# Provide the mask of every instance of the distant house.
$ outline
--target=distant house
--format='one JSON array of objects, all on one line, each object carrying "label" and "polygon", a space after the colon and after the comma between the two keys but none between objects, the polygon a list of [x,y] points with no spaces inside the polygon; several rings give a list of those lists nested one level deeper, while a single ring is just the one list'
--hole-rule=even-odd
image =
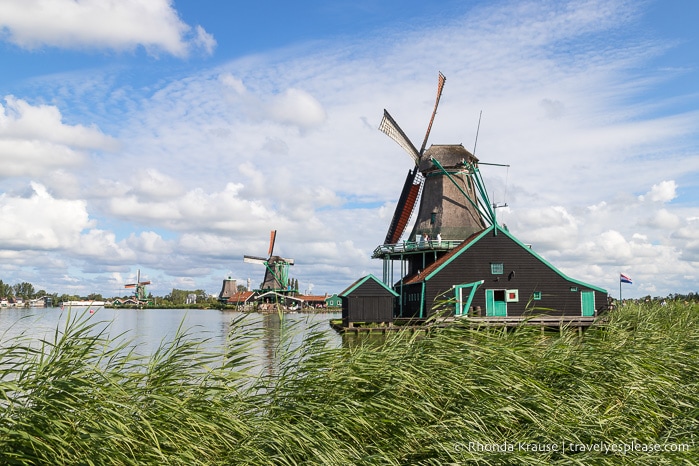
[{"label": "distant house", "polygon": [[116,307],[121,306],[138,306],[142,303],[137,300],[137,299],[133,297],[128,297],[130,298],[116,298],[112,301],[111,305]]},{"label": "distant house", "polygon": [[297,296],[303,300],[304,306],[308,307],[317,308],[322,308],[326,306],[326,299],[327,295],[299,295]]},{"label": "distant house", "polygon": [[338,308],[342,306],[342,299],[336,294],[331,295],[333,296],[326,297],[324,301],[325,301],[326,307],[336,307]]},{"label": "distant house", "polygon": [[245,306],[254,303],[257,297],[257,293],[253,291],[239,291],[229,296],[226,302],[228,305]]},{"label": "distant house", "polygon": [[499,225],[492,225],[468,238],[455,248],[422,270],[401,279],[394,287],[401,297],[396,307],[396,316],[425,318],[436,312],[452,315],[472,315],[513,317],[535,315],[566,316],[593,316],[607,308],[607,290],[568,277]]},{"label": "distant house", "polygon": [[345,290],[339,294],[342,304],[342,318],[344,327],[352,327],[357,322],[370,323],[393,323],[395,301],[399,295],[374,276],[370,274],[356,281]]}]

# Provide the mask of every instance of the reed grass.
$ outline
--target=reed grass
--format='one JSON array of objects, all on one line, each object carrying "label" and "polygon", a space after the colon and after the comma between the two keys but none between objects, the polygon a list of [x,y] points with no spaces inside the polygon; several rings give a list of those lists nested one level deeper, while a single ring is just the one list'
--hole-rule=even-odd
[{"label": "reed grass", "polygon": [[[184,329],[146,358],[135,353],[127,335],[110,338],[105,327],[86,316],[72,316],[53,336],[37,345],[24,336],[5,341],[0,350],[0,464],[141,464],[204,465],[233,464],[328,465],[479,464],[698,464],[699,419],[699,306],[672,302],[667,305],[628,305],[610,314],[607,324],[587,330],[581,338],[575,331],[549,334],[527,328],[474,330],[458,325],[425,333],[397,332],[377,339],[360,339],[336,348],[330,344],[321,326],[307,333],[303,345],[292,344],[299,330],[285,328],[278,350],[278,362],[272,372],[259,371],[250,348],[263,336],[243,319],[233,323],[227,347],[218,353]],[[564,442],[568,445],[620,447],[654,444],[684,451],[559,451]]]}]

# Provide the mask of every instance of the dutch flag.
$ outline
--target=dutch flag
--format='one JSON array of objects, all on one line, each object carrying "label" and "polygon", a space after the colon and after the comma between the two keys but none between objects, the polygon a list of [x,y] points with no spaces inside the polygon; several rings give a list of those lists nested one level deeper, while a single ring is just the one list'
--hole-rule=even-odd
[{"label": "dutch flag", "polygon": [[625,283],[632,284],[632,281],[630,277],[622,273],[620,275],[620,281],[621,283]]}]

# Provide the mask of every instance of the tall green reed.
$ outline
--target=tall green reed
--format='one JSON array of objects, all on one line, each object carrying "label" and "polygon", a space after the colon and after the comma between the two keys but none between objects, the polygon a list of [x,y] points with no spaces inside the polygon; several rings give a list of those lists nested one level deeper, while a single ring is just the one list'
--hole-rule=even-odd
[{"label": "tall green reed", "polygon": [[[579,335],[575,331],[546,333],[531,328],[475,330],[458,324],[428,332],[398,332],[337,347],[329,343],[324,325],[313,328],[299,346],[299,330],[285,325],[277,353],[279,359],[272,372],[260,371],[250,353],[264,335],[244,319],[234,322],[227,346],[220,351],[210,350],[205,341],[182,328],[148,357],[138,356],[125,336],[113,339],[88,316],[73,317],[40,346],[18,338],[0,347],[3,369],[0,380],[0,463],[9,464],[366,464],[696,464],[699,426],[699,308],[672,302],[668,306],[650,305],[625,306],[609,315],[608,321]],[[560,451],[563,442],[576,445],[680,444],[689,446],[689,452],[648,452]],[[531,448],[558,445],[559,451],[531,451]]]}]

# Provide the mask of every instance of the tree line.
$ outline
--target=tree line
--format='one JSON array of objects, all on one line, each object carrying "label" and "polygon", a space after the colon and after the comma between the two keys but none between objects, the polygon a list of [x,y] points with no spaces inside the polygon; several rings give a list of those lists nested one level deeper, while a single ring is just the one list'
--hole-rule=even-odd
[{"label": "tree line", "polygon": [[[53,293],[49,293],[42,289],[37,291],[32,283],[24,282],[18,283],[11,285],[0,279],[0,300],[16,301],[17,300],[27,301],[39,298],[51,298],[51,301],[56,305],[61,302],[78,300],[101,301],[107,301],[100,293],[92,293],[85,296]],[[217,301],[217,297],[210,295],[203,290],[199,289],[195,290],[184,290],[173,288],[171,292],[162,297],[154,296],[149,293],[149,298],[161,305],[168,306],[186,305],[194,295],[196,303],[213,303]],[[127,299],[128,295],[123,297]]]},{"label": "tree line", "polygon": [[0,280],[0,299],[20,298],[25,300],[44,297],[48,295],[46,291],[42,290],[36,291],[34,287],[31,283],[25,282],[18,283],[13,285],[7,284]]}]

